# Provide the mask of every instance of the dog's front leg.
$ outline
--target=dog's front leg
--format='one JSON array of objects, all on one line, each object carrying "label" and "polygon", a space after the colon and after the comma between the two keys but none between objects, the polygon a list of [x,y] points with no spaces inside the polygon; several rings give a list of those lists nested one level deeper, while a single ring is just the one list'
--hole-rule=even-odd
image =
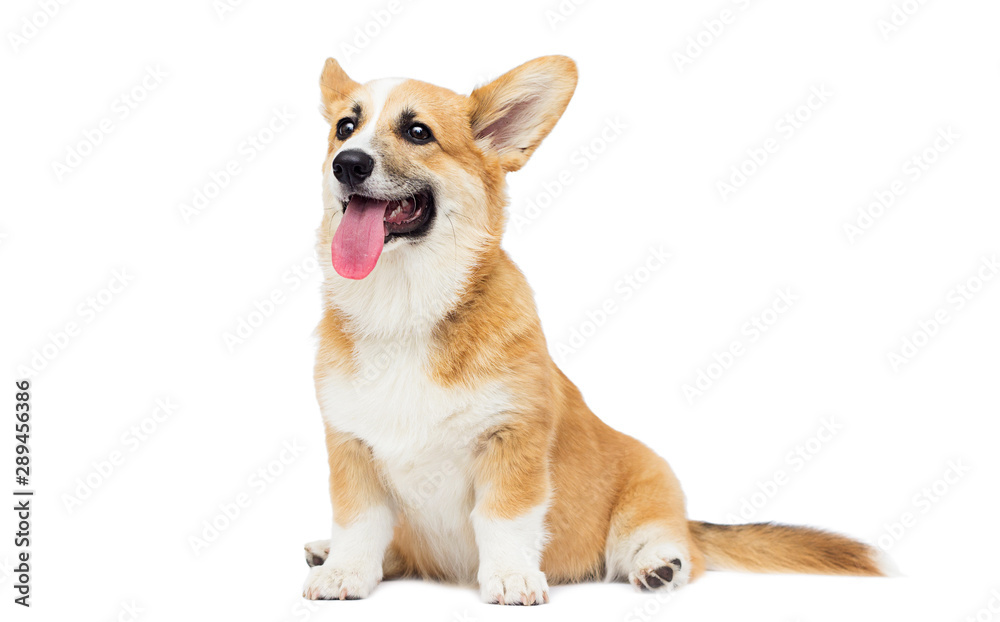
[{"label": "dog's front leg", "polygon": [[340,600],[365,598],[382,579],[384,556],[393,536],[395,517],[388,494],[379,476],[370,448],[357,438],[333,430],[328,427],[326,438],[330,470],[330,488],[334,521],[328,556],[322,564],[311,568],[304,587],[303,597],[313,600]]},{"label": "dog's front leg", "polygon": [[478,580],[482,596],[486,602],[504,604],[540,604],[548,601],[548,584],[540,568],[542,553],[546,539],[545,518],[551,493],[547,459],[549,439],[545,428],[527,423],[514,423],[490,432],[477,450],[474,465],[476,501],[472,519],[479,556]]}]

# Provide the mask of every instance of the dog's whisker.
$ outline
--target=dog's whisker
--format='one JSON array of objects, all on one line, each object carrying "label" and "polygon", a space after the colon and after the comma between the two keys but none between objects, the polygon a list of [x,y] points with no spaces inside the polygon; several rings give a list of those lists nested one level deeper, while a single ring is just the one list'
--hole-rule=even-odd
[{"label": "dog's whisker", "polygon": [[458,256],[457,234],[456,234],[453,221],[450,214],[445,214],[447,217],[451,226],[455,253],[454,257],[456,265],[459,263]]}]

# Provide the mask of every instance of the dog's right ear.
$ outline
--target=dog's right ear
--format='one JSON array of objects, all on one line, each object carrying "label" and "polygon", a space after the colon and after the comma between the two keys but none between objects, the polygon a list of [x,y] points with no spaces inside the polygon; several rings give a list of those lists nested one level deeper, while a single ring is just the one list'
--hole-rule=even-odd
[{"label": "dog's right ear", "polygon": [[350,93],[360,85],[349,77],[334,58],[327,58],[320,80],[321,94],[321,112],[328,122],[333,123],[332,112],[334,107],[348,97]]}]

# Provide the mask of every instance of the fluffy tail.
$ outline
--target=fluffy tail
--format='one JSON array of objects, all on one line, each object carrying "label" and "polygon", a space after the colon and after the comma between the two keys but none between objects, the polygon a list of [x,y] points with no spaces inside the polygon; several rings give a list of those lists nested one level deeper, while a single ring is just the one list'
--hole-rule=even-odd
[{"label": "fluffy tail", "polygon": [[811,528],[765,523],[734,525],[722,525],[690,520],[689,527],[695,542],[707,559],[707,569],[732,570],[772,573],[802,573],[835,575],[888,576],[877,549],[843,536]]}]

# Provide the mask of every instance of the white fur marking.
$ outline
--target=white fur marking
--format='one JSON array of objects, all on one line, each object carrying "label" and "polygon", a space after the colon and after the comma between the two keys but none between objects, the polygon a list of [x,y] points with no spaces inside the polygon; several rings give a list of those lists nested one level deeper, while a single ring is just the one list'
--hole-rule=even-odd
[{"label": "white fur marking", "polygon": [[[634,530],[624,539],[615,540],[609,539],[606,550],[607,566],[607,580],[626,579],[636,587],[649,587],[670,590],[682,587],[688,583],[692,567],[691,559],[686,548],[663,527],[656,525],[648,525]],[[648,574],[663,566],[672,567],[672,576],[670,581],[658,586],[650,586],[647,582]],[[680,560],[680,569],[674,564],[672,560]]]},{"label": "white fur marking", "polygon": [[358,373],[351,377],[333,372],[318,379],[318,395],[323,416],[332,427],[361,439],[370,446],[399,504],[398,510],[405,515],[407,525],[418,533],[439,565],[460,580],[473,581],[478,557],[473,528],[469,518],[475,502],[471,472],[474,443],[486,430],[500,422],[511,406],[507,392],[490,384],[477,390],[441,387],[426,374],[430,332],[397,341],[369,338],[358,340],[355,345],[355,357]]},{"label": "white fur marking", "polygon": [[395,520],[392,510],[385,506],[377,506],[366,511],[349,525],[345,527],[334,521],[329,553],[324,563],[311,569],[305,583],[303,596],[312,600],[325,600],[367,597],[382,578],[382,564],[386,550],[392,539]]},{"label": "white fur marking", "polygon": [[546,541],[545,518],[548,508],[547,501],[515,519],[486,518],[476,511],[472,516],[480,558],[478,577],[482,598],[487,602],[497,602],[501,604],[540,604],[548,600],[548,584],[540,569],[541,555]]},{"label": "white fur marking", "polygon": [[371,143],[387,100],[392,90],[404,82],[404,79],[390,78],[371,81],[365,84],[365,88],[371,96],[371,106],[366,106],[363,110],[362,117],[364,121],[362,129],[347,139],[342,146],[340,150],[359,149],[373,156]]}]

